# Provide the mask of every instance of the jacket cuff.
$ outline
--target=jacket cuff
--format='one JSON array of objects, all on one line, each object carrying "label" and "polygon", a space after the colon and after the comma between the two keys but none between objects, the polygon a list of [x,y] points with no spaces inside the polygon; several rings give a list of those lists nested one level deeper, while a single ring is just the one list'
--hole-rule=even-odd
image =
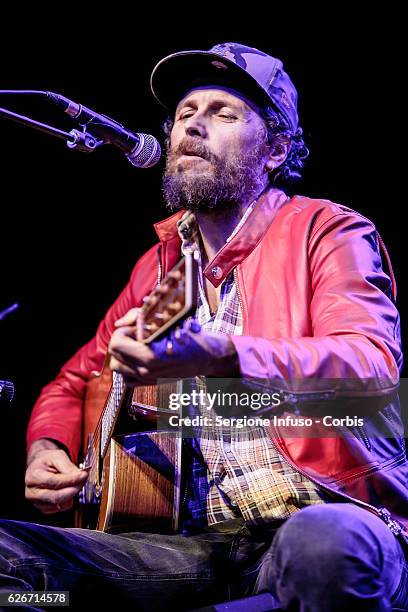
[{"label": "jacket cuff", "polygon": [[27,453],[33,442],[39,439],[48,438],[60,443],[68,450],[69,456],[73,463],[77,463],[81,441],[79,435],[73,435],[66,429],[52,425],[47,427],[33,428],[27,435]]}]

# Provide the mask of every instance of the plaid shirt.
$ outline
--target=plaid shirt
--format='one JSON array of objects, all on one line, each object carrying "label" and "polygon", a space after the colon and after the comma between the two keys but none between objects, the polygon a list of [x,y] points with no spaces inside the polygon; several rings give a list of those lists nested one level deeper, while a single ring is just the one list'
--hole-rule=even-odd
[{"label": "plaid shirt", "polygon": [[[274,446],[266,430],[262,427],[247,427],[241,428],[213,426],[202,427],[197,438],[184,440],[185,454],[190,463],[188,486],[187,506],[190,524],[196,528],[241,516],[251,525],[258,525],[272,521],[285,519],[304,506],[328,502],[329,498],[317,485],[291,467]],[[182,239],[182,253],[191,250],[198,251],[199,280],[198,303],[196,317],[204,330],[233,335],[242,335],[242,313],[233,270],[221,285],[220,302],[216,313],[212,314],[204,290],[198,231],[193,213],[186,213],[179,222],[179,233]],[[192,384],[199,390],[205,390],[205,377],[196,377]],[[229,239],[236,233],[252,210],[251,205]],[[208,416],[216,416],[203,405],[200,411]]]}]

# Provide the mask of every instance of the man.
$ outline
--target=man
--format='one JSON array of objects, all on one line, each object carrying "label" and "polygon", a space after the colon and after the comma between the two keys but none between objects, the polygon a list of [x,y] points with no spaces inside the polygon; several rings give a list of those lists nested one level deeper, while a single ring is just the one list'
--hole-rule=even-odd
[{"label": "man", "polygon": [[[133,384],[148,384],[167,377],[239,377],[248,384],[271,390],[277,382],[302,404],[307,394],[291,389],[291,381],[306,383],[307,391],[332,406],[346,401],[340,381],[352,382],[348,394],[369,417],[367,427],[355,426],[351,436],[287,436],[279,426],[221,430],[215,437],[204,430],[190,442],[191,459],[184,533],[171,536],[135,533],[115,535],[83,530],[60,529],[7,521],[3,527],[2,548],[6,589],[61,589],[71,591],[72,601],[121,601],[145,610],[169,605],[182,610],[269,590],[276,598],[276,607],[294,610],[373,610],[408,609],[407,574],[405,556],[408,515],[407,467],[395,403],[390,398],[397,385],[402,361],[394,288],[382,269],[376,230],[368,219],[343,206],[299,196],[289,197],[278,186],[299,177],[307,152],[298,123],[296,91],[280,61],[258,50],[235,43],[225,43],[206,51],[185,51],[165,58],[154,68],[151,83],[154,96],[173,113],[167,124],[168,150],[164,184],[165,199],[173,216],[155,225],[160,241],[138,261],[126,288],[108,312],[95,337],[64,366],[56,380],[45,388],[34,408],[28,430],[27,497],[46,514],[68,509],[86,479],[87,471],[75,467],[80,447],[84,389],[92,371],[101,369],[108,348],[112,367]],[[157,285],[157,258],[161,279],[186,251],[196,251],[200,269],[197,316],[201,329],[186,328],[180,340],[170,336],[147,346],[135,340],[134,327],[143,298]],[[373,438],[371,418],[383,434]]]}]

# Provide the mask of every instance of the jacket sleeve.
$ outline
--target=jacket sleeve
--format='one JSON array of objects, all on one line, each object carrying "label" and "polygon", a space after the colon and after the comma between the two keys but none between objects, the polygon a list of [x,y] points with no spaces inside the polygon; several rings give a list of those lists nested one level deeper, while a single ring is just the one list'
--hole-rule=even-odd
[{"label": "jacket sleeve", "polygon": [[312,335],[308,337],[266,339],[259,337],[231,336],[239,358],[242,378],[263,380],[267,386],[274,386],[270,381],[277,381],[281,388],[304,388],[311,392],[327,388],[340,394],[349,387],[353,390],[380,394],[397,385],[402,364],[398,312],[395,306],[390,288],[390,279],[383,271],[376,230],[370,221],[356,213],[340,212],[320,221],[311,231],[308,243],[308,255],[311,292],[310,312]]},{"label": "jacket sleeve", "polygon": [[154,278],[155,273],[148,261],[155,249],[151,249],[138,262],[134,268],[129,282],[117,299],[107,312],[97,329],[95,336],[69,359],[61,369],[55,380],[44,387],[32,410],[27,432],[27,449],[36,440],[40,438],[51,438],[64,445],[69,452],[71,459],[76,462],[81,445],[83,410],[83,401],[88,380],[93,371],[100,371],[103,367],[109,341],[114,329],[114,322],[123,315],[131,308],[140,305],[142,297],[148,292],[147,288],[151,282],[149,276]]}]

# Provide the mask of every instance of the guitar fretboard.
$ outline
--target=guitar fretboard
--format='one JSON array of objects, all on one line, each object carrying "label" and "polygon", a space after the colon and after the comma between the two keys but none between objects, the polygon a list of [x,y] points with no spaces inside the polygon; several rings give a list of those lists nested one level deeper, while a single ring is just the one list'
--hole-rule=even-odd
[{"label": "guitar fretboard", "polygon": [[101,423],[101,456],[103,457],[105,454],[109,445],[113,430],[114,425],[120,409],[121,403],[125,389],[125,385],[122,374],[113,371],[112,385],[108,400],[106,404]]}]

